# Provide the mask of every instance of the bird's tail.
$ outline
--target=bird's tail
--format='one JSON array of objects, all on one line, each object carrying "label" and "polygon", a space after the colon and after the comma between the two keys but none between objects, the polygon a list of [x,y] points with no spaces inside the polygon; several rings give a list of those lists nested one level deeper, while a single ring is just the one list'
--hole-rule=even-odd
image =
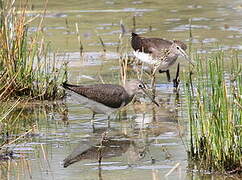
[{"label": "bird's tail", "polygon": [[68,84],[66,80],[65,82],[62,83],[62,87],[66,89],[71,89],[71,87],[76,87],[77,85]]},{"label": "bird's tail", "polygon": [[137,37],[139,35],[133,32],[132,33],[132,37]]}]

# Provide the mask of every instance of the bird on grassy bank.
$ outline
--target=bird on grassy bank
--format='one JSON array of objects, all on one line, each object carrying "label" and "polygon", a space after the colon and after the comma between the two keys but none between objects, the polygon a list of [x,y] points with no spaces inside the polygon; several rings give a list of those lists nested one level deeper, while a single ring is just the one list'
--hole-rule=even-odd
[{"label": "bird on grassy bank", "polygon": [[143,93],[147,95],[158,107],[160,105],[152,99],[146,90],[147,89],[144,83],[138,80],[131,80],[126,82],[124,86],[117,85],[111,84],[105,84],[83,85],[77,85],[67,84],[66,82],[62,84],[63,87],[71,93],[72,97],[86,107],[91,109],[93,112],[92,120],[92,124],[93,126],[93,122],[95,115],[96,114],[104,114],[108,115],[108,117],[114,112],[130,103],[136,94]]},{"label": "bird on grassy bank", "polygon": [[154,73],[158,70],[161,73],[167,72],[166,73],[168,81],[170,81],[170,77],[169,68],[175,63],[179,55],[184,56],[187,61],[193,65],[192,61],[189,58],[185,51],[187,47],[184,43],[178,40],[171,41],[162,39],[160,38],[148,38],[142,37],[135,33],[132,33],[131,44],[131,45],[134,50],[134,56],[139,59],[139,60],[152,66]]}]

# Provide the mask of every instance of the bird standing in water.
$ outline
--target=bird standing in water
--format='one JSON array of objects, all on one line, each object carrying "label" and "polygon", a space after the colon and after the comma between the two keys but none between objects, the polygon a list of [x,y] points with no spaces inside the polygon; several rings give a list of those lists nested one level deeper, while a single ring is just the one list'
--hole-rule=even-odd
[{"label": "bird standing in water", "polygon": [[187,47],[184,43],[178,40],[171,41],[162,39],[160,38],[148,38],[142,37],[135,33],[132,33],[131,45],[134,50],[134,54],[136,58],[137,58],[141,61],[150,65],[153,67],[153,75],[157,70],[161,73],[166,72],[167,77],[168,81],[170,81],[170,77],[169,68],[176,62],[177,58],[181,55],[193,65],[191,61],[185,51]]},{"label": "bird standing in water", "polygon": [[[61,85],[72,94],[70,95],[81,104],[88,108],[89,108],[93,111],[92,124],[93,126],[93,122],[95,115],[96,114],[105,114],[109,116],[115,111],[125,106],[130,103],[135,95],[139,93],[143,93],[150,97],[148,93],[146,91],[146,87],[143,82],[142,82],[138,80],[133,80],[126,82],[124,86],[117,85],[111,84],[105,84],[83,85],[75,85],[64,83]],[[152,101],[158,106],[160,105],[159,104],[153,100]]]}]

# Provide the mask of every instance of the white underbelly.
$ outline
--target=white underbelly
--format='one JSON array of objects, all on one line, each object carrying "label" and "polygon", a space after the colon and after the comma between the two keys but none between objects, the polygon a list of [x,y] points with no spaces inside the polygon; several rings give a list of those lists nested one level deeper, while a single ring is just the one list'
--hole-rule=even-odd
[{"label": "white underbelly", "polygon": [[135,57],[139,59],[141,61],[150,65],[154,65],[159,62],[158,60],[154,59],[153,58],[150,54],[137,51],[134,51],[133,53]]},{"label": "white underbelly", "polygon": [[159,65],[159,70],[165,70],[169,69],[171,65],[172,65],[176,62],[176,58],[172,58],[174,59],[168,61],[166,60],[154,59],[150,54],[142,52],[136,51],[133,52],[133,53],[135,57],[139,59],[141,61],[149,65],[156,66],[154,65]]},{"label": "white underbelly", "polygon": [[95,101],[89,99],[74,92],[69,90],[66,90],[67,93],[71,95],[72,96],[70,96],[72,100],[73,100],[77,103],[85,107],[90,109],[95,113],[101,114],[105,114],[110,115],[118,109],[119,108],[112,108],[104,105]]}]

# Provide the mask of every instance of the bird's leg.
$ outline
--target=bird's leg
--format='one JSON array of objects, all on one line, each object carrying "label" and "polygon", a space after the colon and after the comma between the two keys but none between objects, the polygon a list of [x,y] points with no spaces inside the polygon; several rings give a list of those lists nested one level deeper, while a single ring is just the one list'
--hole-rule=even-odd
[{"label": "bird's leg", "polygon": [[110,128],[110,115],[108,115],[107,123],[107,127]]},{"label": "bird's leg", "polygon": [[155,75],[156,69],[154,68],[153,67],[152,72],[151,77],[152,75],[151,80],[152,95],[152,98],[154,101],[156,92],[155,83],[156,79]]},{"label": "bird's leg", "polygon": [[155,85],[155,78],[156,80],[155,76],[152,76],[151,84],[152,92],[152,98],[154,101],[156,92]]},{"label": "bird's leg", "polygon": [[178,62],[176,76],[174,80],[173,78],[173,86],[177,91],[179,84],[180,80],[179,77],[179,68],[180,70],[179,66],[180,66]]},{"label": "bird's leg", "polygon": [[168,82],[172,81],[170,79],[170,74],[169,70],[170,69],[166,70],[166,74]]},{"label": "bird's leg", "polygon": [[91,122],[91,124],[93,131],[94,133],[95,131],[94,122],[95,114],[93,111]]},{"label": "bird's leg", "polygon": [[167,78],[168,82],[172,81],[170,79],[170,74],[169,69],[167,70],[159,70],[159,73],[166,73]]},{"label": "bird's leg", "polygon": [[159,70],[159,73],[166,73],[167,78],[168,82],[172,81],[170,79],[170,74],[169,69],[167,70]]}]

